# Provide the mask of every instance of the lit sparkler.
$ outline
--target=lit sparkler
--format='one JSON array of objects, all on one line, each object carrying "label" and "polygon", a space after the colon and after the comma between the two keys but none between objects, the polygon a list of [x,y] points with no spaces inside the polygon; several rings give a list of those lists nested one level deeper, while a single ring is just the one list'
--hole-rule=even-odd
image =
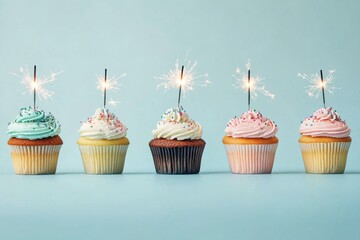
[{"label": "lit sparkler", "polygon": [[194,71],[197,65],[197,62],[192,62],[189,60],[185,60],[186,64],[180,67],[179,62],[180,61],[176,61],[175,68],[168,73],[154,78],[163,81],[158,85],[158,89],[163,87],[165,91],[172,89],[179,89],[178,106],[180,108],[180,97],[181,95],[185,96],[188,91],[194,90],[194,86],[206,86],[211,83],[208,79],[208,74],[198,74]]},{"label": "lit sparkler", "polygon": [[298,73],[298,77],[308,80],[310,84],[306,87],[306,92],[309,96],[313,96],[316,98],[320,97],[319,96],[321,92],[322,94],[324,107],[325,109],[325,91],[329,92],[329,93],[333,94],[335,89],[340,89],[338,88],[330,85],[333,83],[334,78],[333,74],[336,70],[330,70],[325,78],[323,76],[322,70],[320,70],[320,74],[317,74],[319,73],[309,75],[305,74]]},{"label": "lit sparkler", "polygon": [[[119,80],[125,77],[126,77],[126,73],[124,73],[121,75],[117,77],[111,77],[109,78],[107,74],[107,69],[105,69],[105,74],[106,75],[102,76],[97,75],[97,80],[98,78],[97,84],[97,88],[101,90],[103,92],[103,96],[104,100],[103,105],[104,109],[106,108],[107,100],[107,91],[110,90],[116,90],[120,88],[121,87],[121,83],[120,85]],[[115,107],[118,102],[111,99],[108,103],[112,106]]]},{"label": "lit sparkler", "polygon": [[33,106],[35,110],[36,108],[36,103],[37,95],[41,101],[41,98],[45,100],[52,97],[51,96],[55,93],[54,92],[47,89],[45,87],[56,80],[56,76],[62,72],[52,73],[48,76],[38,77],[35,64],[33,74],[30,71],[27,65],[25,67],[21,67],[19,71],[19,73],[13,73],[11,74],[21,79],[21,82],[29,92],[33,93]]},{"label": "lit sparkler", "polygon": [[250,60],[246,65],[247,70],[246,72],[242,72],[239,67],[238,69],[237,67],[235,74],[233,76],[236,80],[234,86],[237,90],[239,88],[245,90],[243,91],[248,93],[248,110],[250,110],[250,99],[256,99],[256,98],[259,94],[263,94],[263,95],[271,98],[274,99],[275,95],[265,89],[265,85],[264,87],[262,80],[265,78],[262,78],[257,75],[254,77],[250,75]]}]

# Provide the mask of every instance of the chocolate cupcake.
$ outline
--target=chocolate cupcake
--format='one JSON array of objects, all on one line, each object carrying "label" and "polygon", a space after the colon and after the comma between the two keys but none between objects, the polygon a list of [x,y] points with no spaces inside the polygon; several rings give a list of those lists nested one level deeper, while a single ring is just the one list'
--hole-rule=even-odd
[{"label": "chocolate cupcake", "polygon": [[158,122],[157,127],[153,132],[154,138],[149,144],[152,154],[156,171],[159,174],[197,174],[200,170],[202,154],[206,143],[202,138],[202,128],[200,124],[190,119],[187,113],[181,108],[173,108],[169,109],[162,115],[161,120]]}]

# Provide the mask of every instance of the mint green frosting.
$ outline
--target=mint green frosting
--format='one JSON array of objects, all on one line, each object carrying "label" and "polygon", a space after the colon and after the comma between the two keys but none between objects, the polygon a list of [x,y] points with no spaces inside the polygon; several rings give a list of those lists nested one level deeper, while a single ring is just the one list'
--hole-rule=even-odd
[{"label": "mint green frosting", "polygon": [[44,111],[37,110],[31,107],[21,108],[19,113],[15,120],[8,125],[8,130],[7,132],[11,138],[28,139],[30,140],[41,139],[55,136],[59,134],[61,130],[60,124],[55,120],[54,116],[50,112],[47,116]]}]

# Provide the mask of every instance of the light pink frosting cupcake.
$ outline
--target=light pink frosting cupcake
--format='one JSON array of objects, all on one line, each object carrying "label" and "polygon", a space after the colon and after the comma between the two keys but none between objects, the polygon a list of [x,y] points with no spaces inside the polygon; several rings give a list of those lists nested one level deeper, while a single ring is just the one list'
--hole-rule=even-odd
[{"label": "light pink frosting cupcake", "polygon": [[232,119],[228,122],[226,129],[225,127],[225,132],[227,136],[235,138],[269,138],[274,137],[278,130],[277,125],[271,120],[262,116],[262,114],[254,110],[250,110],[250,111],[243,113],[240,117],[236,117]]},{"label": "light pink frosting cupcake", "polygon": [[332,108],[321,108],[315,112],[312,116],[308,117],[301,123],[299,131],[302,135],[314,137],[325,137],[342,138],[350,136],[350,129],[347,125],[345,121],[342,120],[337,112],[332,110]]}]

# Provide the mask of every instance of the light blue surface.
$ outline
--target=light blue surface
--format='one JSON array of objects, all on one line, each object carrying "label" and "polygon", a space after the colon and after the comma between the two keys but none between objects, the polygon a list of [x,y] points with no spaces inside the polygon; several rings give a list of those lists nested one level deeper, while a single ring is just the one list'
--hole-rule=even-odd
[{"label": "light blue surface", "polygon": [[28,176],[2,175],[0,179],[1,199],[0,228],[2,239],[52,239],[205,239],[358,239],[358,224],[360,220],[359,199],[360,191],[356,184],[359,180],[359,173],[342,175],[309,175],[298,173],[263,175],[233,175],[226,173],[211,173],[188,176],[166,176],[150,174],[128,174],[114,176],[99,176],[76,174],[60,174],[53,176]]},{"label": "light blue surface", "polygon": [[[178,240],[192,236],[196,239],[244,238],[325,239],[351,238],[355,234],[360,211],[358,207],[359,192],[358,187],[360,167],[359,137],[360,125],[359,117],[360,87],[358,76],[360,49],[360,1],[350,1],[165,1],[0,1],[0,103],[0,235],[5,239],[30,237],[63,239],[70,236],[94,239],[102,235],[115,238],[121,236],[125,239],[167,237]],[[203,157],[202,174],[195,176],[156,176],[147,143],[152,137],[151,132],[163,112],[177,103],[177,91],[156,91],[157,81],[153,78],[170,70],[177,59],[184,60],[187,50],[191,59],[198,61],[198,72],[208,72],[212,85],[206,88],[198,88],[181,101],[191,117],[202,124],[207,145]],[[39,102],[40,108],[53,113],[62,124],[61,136],[64,141],[58,165],[58,176],[13,176],[6,135],[7,125],[16,115],[21,107],[32,104],[32,95],[26,94],[18,79],[10,75],[26,64],[30,67],[37,63],[39,75],[46,75],[51,71],[64,71],[51,89],[56,92],[52,100]],[[277,96],[274,101],[261,96],[251,105],[278,124],[280,142],[274,166],[276,174],[264,176],[235,176],[228,173],[228,165],[221,141],[225,125],[229,119],[247,110],[246,94],[234,89],[232,75],[237,67],[243,67],[250,57],[252,64],[252,71],[264,77],[266,88]],[[321,99],[309,98],[305,92],[306,81],[297,78],[297,72],[314,73],[320,70],[336,69],[334,85],[342,88],[333,95],[326,94],[328,105],[334,107],[349,124],[353,140],[348,159],[347,172],[352,174],[329,176],[315,176],[303,174],[303,165],[297,141],[300,121],[322,105]],[[102,74],[105,67],[109,68],[109,75],[120,75],[126,71],[127,76],[118,92],[109,92],[109,97],[122,102],[114,111],[129,128],[128,136],[131,142],[123,176],[85,176],[76,143],[80,123],[102,106],[102,95],[96,88],[96,74]]]}]

